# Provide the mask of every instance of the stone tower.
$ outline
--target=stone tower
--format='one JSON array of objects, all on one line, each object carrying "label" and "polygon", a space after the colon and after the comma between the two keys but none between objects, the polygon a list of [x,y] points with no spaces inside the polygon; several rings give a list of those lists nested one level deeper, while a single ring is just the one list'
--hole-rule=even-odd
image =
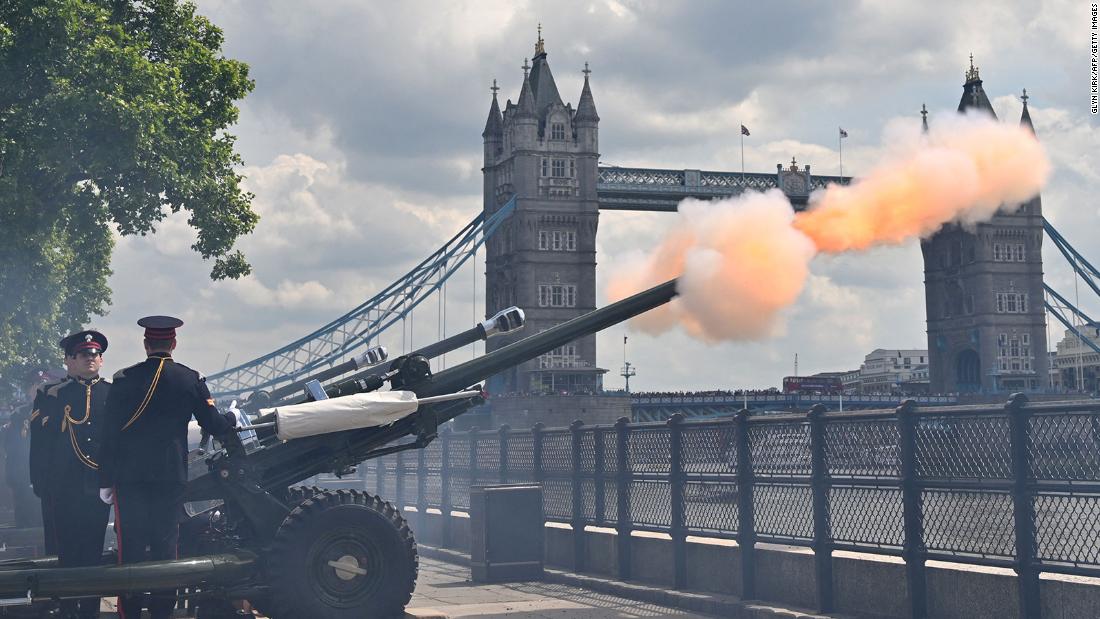
[{"label": "stone tower", "polygon": [[[1000,393],[1046,389],[1048,380],[1048,368],[1041,247],[1044,235],[1041,201],[1039,195],[1012,213],[1000,212],[989,222],[970,230],[950,225],[922,243],[925,278],[930,387],[935,393]],[[986,113],[996,118],[972,57],[958,109],[959,113]],[[1034,132],[1024,91],[1021,124]]]},{"label": "stone tower", "polygon": [[[529,66],[524,60],[522,85],[517,103],[508,100],[501,112],[493,85],[493,98],[484,132],[484,213],[490,215],[515,196],[515,210],[487,243],[486,272],[486,315],[512,305],[520,306],[527,314],[527,327],[516,335],[493,338],[486,344],[489,351],[595,309],[595,243],[598,221],[597,178],[599,121],[589,83],[589,70],[585,66],[583,86],[576,109],[562,101],[549,66],[541,31]],[[596,367],[596,336],[585,337],[494,377],[489,383],[490,394],[593,392],[601,390],[603,370]]]}]

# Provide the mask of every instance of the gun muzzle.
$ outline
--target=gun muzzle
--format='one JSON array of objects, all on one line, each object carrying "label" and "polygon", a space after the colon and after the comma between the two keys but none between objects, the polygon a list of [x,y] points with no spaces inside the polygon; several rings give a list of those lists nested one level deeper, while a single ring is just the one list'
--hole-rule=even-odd
[{"label": "gun muzzle", "polygon": [[525,323],[525,313],[520,307],[512,306],[501,311],[479,324],[484,334],[483,340],[498,334],[508,333],[519,329],[523,327]]}]

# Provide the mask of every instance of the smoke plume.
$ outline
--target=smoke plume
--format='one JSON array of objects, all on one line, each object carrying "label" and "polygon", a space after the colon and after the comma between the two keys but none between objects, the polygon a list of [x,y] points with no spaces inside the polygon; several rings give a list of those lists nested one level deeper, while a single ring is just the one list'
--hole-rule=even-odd
[{"label": "smoke plume", "polygon": [[664,239],[641,265],[618,272],[609,283],[609,297],[618,299],[679,276],[677,301],[635,319],[633,325],[646,332],[659,333],[680,325],[691,335],[705,341],[761,339],[774,333],[782,309],[794,303],[805,285],[811,260],[818,252],[837,253],[926,238],[951,222],[970,227],[990,220],[998,211],[1011,212],[1039,193],[1050,174],[1050,165],[1040,144],[1029,131],[984,117],[954,116],[937,121],[937,132],[893,139],[890,159],[849,186],[832,185],[812,196],[808,210],[797,213],[781,191],[755,192],[720,201],[685,200]]}]

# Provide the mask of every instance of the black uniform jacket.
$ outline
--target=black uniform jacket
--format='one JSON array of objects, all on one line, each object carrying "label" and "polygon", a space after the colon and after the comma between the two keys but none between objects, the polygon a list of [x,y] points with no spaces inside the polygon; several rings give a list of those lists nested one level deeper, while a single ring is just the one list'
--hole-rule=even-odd
[{"label": "black uniform jacket", "polygon": [[29,459],[30,433],[30,416],[34,410],[31,402],[16,408],[9,420],[2,430],[3,438],[3,448],[6,456],[5,461],[5,476],[9,487],[24,486],[30,486]]},{"label": "black uniform jacket", "polygon": [[203,377],[197,372],[175,361],[166,353],[155,353],[146,360],[116,373],[106,406],[106,417],[100,451],[99,487],[110,487],[130,483],[187,483],[187,426],[193,415],[203,429],[215,436],[222,434],[231,427],[229,421],[217,412]]},{"label": "black uniform jacket", "polygon": [[32,410],[27,420],[26,428],[29,435],[29,467],[30,477],[34,492],[38,497],[44,497],[49,490],[51,479],[49,470],[53,449],[59,437],[57,432],[48,432],[47,427],[51,413],[50,398],[56,397],[58,390],[71,379],[67,378],[63,381],[44,384],[39,387],[32,404]]},{"label": "black uniform jacket", "polygon": [[64,381],[48,388],[39,402],[41,415],[44,420],[37,431],[46,438],[47,452],[39,454],[37,465],[45,468],[46,483],[51,491],[63,493],[68,496],[78,492],[94,496],[98,496],[98,453],[100,430],[104,417],[104,408],[110,389],[110,383],[100,378],[88,379],[69,377]]}]

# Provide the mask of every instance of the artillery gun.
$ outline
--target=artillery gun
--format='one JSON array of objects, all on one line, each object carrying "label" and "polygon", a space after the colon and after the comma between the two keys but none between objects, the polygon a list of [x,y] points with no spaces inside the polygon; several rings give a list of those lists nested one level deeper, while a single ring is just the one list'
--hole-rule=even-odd
[{"label": "artillery gun", "polygon": [[[282,441],[278,412],[267,412],[248,430],[256,436],[244,441],[236,432],[219,438],[220,447],[194,461],[184,500],[193,506],[207,501],[208,508],[188,511],[189,519],[181,525],[182,558],[176,560],[76,568],[57,568],[55,558],[10,562],[0,566],[0,607],[11,608],[68,597],[104,596],[176,587],[195,602],[200,618],[232,616],[231,600],[248,600],[263,613],[276,619],[311,617],[339,619],[399,615],[410,599],[417,579],[418,559],[414,537],[398,508],[378,497],[357,491],[302,491],[291,487],[320,473],[346,473],[362,461],[405,450],[422,448],[435,439],[439,425],[484,401],[478,383],[501,371],[669,302],[675,295],[675,279],[433,375],[426,359],[471,336],[464,333],[391,362],[388,371],[370,367],[352,379],[310,391],[319,399],[340,395],[316,407],[319,416],[328,404],[343,405],[360,396],[351,392],[376,389],[380,380],[415,395],[419,402],[412,413],[376,426],[341,429]],[[474,327],[481,337],[501,324]],[[519,322],[513,313],[503,326]]]}]

